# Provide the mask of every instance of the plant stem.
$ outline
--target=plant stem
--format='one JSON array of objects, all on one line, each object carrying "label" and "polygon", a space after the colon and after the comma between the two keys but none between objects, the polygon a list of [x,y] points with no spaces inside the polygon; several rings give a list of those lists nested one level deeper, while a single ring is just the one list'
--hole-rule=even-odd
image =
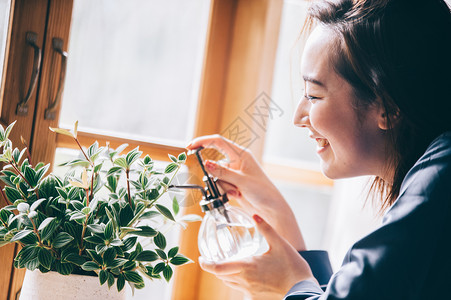
[{"label": "plant stem", "polygon": [[74,139],[79,147],[81,151],[85,157],[92,167],[94,167],[94,164],[93,163],[87,155],[83,149],[77,138],[74,137]]},{"label": "plant stem", "polygon": [[[139,213],[134,217],[135,221],[130,224],[129,227],[133,227],[135,222],[136,222],[146,210],[142,210],[141,212],[137,212]],[[156,197],[158,198],[156,198],[152,201],[148,207],[150,207],[166,192],[168,188],[166,187],[165,187],[163,192]],[[178,165],[177,169],[174,172],[167,185],[168,186],[170,185],[175,176],[179,170],[181,166],[182,165]]]},{"label": "plant stem", "polygon": [[129,170],[127,167],[126,172],[126,178],[127,184],[128,200],[129,204],[132,209],[131,196],[130,188],[129,177]]},{"label": "plant stem", "polygon": [[89,190],[87,189],[85,189],[87,204],[86,202],[86,206],[89,206]]},{"label": "plant stem", "polygon": [[84,237],[86,231],[87,225],[88,217],[87,215],[85,222],[84,221],[82,232],[80,245],[79,250],[79,255],[81,256],[84,249],[83,247],[83,243]]},{"label": "plant stem", "polygon": [[94,171],[94,167],[92,171],[91,182],[91,189],[89,197],[87,202],[89,206],[89,201],[92,200],[93,194],[93,190],[94,174],[95,176]]},{"label": "plant stem", "polygon": [[42,244],[41,238],[35,224],[34,220],[31,217],[30,220],[33,226],[34,230],[33,230],[37,236],[38,238],[39,244]]}]

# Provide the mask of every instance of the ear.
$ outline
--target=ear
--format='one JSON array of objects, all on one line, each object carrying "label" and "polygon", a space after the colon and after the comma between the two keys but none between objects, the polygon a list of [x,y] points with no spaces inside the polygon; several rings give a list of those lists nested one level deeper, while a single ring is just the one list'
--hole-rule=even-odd
[{"label": "ear", "polygon": [[388,113],[384,110],[379,112],[378,123],[378,125],[380,129],[385,130],[391,129],[398,123],[399,119],[399,111],[397,108],[395,111]]}]

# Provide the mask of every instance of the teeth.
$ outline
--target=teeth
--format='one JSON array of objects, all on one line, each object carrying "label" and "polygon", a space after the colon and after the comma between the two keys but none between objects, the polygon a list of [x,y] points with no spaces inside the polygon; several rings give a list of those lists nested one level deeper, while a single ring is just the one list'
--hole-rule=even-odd
[{"label": "teeth", "polygon": [[320,147],[324,147],[329,144],[328,140],[324,139],[317,139],[317,142]]}]

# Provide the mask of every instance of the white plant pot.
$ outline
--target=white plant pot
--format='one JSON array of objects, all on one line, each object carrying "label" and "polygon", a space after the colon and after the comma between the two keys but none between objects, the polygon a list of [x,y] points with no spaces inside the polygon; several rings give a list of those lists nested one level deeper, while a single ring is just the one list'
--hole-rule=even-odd
[{"label": "white plant pot", "polygon": [[62,275],[56,272],[41,273],[39,270],[31,271],[27,270],[21,291],[20,300],[58,300],[62,299],[67,300],[96,300],[100,299],[117,300],[126,300],[125,288],[119,294],[115,283],[109,290],[107,283],[101,286],[98,277],[82,275]]}]

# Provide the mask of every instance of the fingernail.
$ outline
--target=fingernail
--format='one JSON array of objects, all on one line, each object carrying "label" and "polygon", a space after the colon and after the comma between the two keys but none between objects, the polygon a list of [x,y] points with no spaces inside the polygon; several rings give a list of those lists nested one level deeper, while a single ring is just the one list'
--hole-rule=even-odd
[{"label": "fingernail", "polygon": [[255,214],[254,216],[253,214],[253,219],[254,219],[256,223],[260,223],[264,221],[263,220],[259,215]]},{"label": "fingernail", "polygon": [[210,171],[214,171],[216,168],[216,164],[210,161],[207,161],[206,164],[207,169],[212,170]]},{"label": "fingernail", "polygon": [[227,194],[231,196],[236,197],[239,195],[237,191],[235,190],[229,190],[231,191],[227,191]]},{"label": "fingernail", "polygon": [[190,147],[192,144],[192,142],[191,142],[186,146],[184,147],[186,148],[190,148]]}]

